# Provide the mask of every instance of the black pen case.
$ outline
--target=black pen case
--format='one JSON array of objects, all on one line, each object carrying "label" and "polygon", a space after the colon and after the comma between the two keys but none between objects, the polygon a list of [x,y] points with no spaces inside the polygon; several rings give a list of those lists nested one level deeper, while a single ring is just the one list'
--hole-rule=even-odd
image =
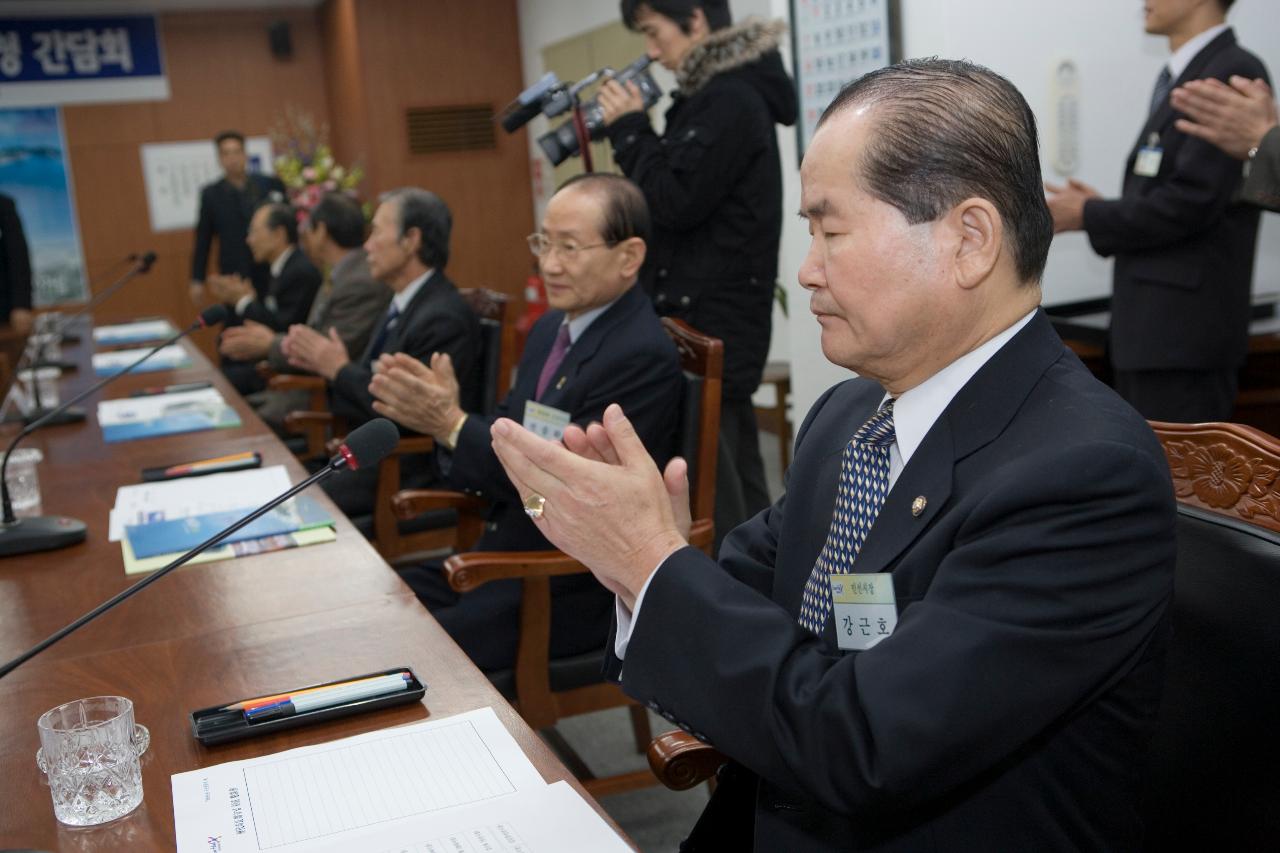
[{"label": "black pen case", "polygon": [[397,667],[382,671],[346,677],[329,682],[292,689],[296,691],[329,686],[359,679],[406,672],[410,675],[407,689],[386,695],[364,698],[333,706],[249,723],[242,711],[224,711],[227,706],[245,700],[231,700],[213,707],[200,709],[189,713],[193,736],[203,745],[208,746],[286,730],[322,721],[336,719],[378,709],[417,702],[425,695],[426,687],[409,667]]}]

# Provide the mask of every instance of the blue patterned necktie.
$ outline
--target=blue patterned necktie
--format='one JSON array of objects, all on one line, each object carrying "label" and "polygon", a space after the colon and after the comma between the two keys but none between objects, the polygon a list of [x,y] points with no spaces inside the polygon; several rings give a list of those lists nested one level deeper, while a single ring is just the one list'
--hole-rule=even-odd
[{"label": "blue patterned necktie", "polygon": [[374,335],[373,343],[370,349],[370,363],[377,359],[383,352],[391,332],[394,328],[400,314],[398,306],[393,302],[382,323]]},{"label": "blue patterned necktie", "polygon": [[854,435],[845,448],[837,490],[835,506],[827,540],[806,583],[798,620],[801,625],[815,634],[820,634],[832,609],[829,575],[852,573],[853,565],[889,491],[890,446],[894,440],[893,402],[890,398]]}]

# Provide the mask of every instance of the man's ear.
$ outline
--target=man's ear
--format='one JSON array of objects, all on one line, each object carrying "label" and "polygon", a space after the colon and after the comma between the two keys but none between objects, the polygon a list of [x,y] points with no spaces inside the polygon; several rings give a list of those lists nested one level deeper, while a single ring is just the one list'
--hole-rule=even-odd
[{"label": "man's ear", "polygon": [[422,243],[422,234],[421,229],[415,226],[409,228],[402,234],[400,239],[402,240],[406,251],[417,257]]},{"label": "man's ear", "polygon": [[699,6],[695,5],[691,13],[689,21],[689,30],[688,34],[693,40],[698,41],[705,38],[711,31],[704,10]]},{"label": "man's ear", "polygon": [[617,247],[621,258],[621,272],[624,278],[633,278],[638,274],[646,256],[647,248],[644,240],[639,237],[631,237],[621,242]]},{"label": "man's ear", "polygon": [[1003,222],[995,206],[987,198],[968,198],[955,206],[947,216],[945,225],[952,233],[955,252],[952,260],[956,284],[965,289],[970,289],[980,285],[990,276],[1005,251]]}]

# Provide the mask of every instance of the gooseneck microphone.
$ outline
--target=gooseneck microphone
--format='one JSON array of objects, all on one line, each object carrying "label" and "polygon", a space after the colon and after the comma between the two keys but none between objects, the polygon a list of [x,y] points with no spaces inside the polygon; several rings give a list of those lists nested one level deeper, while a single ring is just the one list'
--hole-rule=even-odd
[{"label": "gooseneck microphone", "polygon": [[[125,284],[137,276],[148,272],[157,258],[155,251],[149,251],[141,256],[130,255],[128,259],[135,263],[116,281],[90,299],[85,305],[57,325],[53,332],[64,339],[67,330],[79,319],[120,289]],[[46,361],[44,355],[44,341],[38,341],[31,351],[31,359],[33,403],[32,411],[23,417],[24,423],[31,424],[48,414],[40,398],[38,371],[41,367],[57,367],[64,370],[76,368],[75,363],[54,362]],[[85,420],[86,414],[82,409],[64,406],[59,414],[45,423],[51,425],[80,422]]]},{"label": "gooseneck microphone", "polygon": [[0,557],[61,548],[83,541],[86,535],[86,528],[83,522],[65,516],[42,516],[20,519],[15,516],[6,477],[8,464],[14,450],[21,440],[44,425],[57,419],[60,413],[131,371],[165,347],[171,345],[192,332],[224,322],[229,314],[225,305],[218,304],[204,310],[195,323],[150,350],[122,370],[103,379],[25,426],[11,441],[0,464],[0,506],[4,514],[0,522]]},{"label": "gooseneck microphone", "polygon": [[132,585],[12,660],[0,667],[0,679],[20,665],[98,616],[106,612],[193,558],[317,482],[344,468],[356,469],[375,465],[394,449],[399,439],[399,431],[392,422],[384,418],[377,418],[355,429],[324,468],[184,554],[153,574]]}]

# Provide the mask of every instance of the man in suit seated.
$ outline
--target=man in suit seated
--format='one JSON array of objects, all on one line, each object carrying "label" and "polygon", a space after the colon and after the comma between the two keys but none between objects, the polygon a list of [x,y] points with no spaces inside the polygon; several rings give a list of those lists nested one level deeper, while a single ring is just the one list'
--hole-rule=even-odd
[{"label": "man in suit seated", "polygon": [[[299,240],[303,249],[317,266],[327,271],[326,280],[312,304],[306,320],[307,325],[322,333],[334,328],[349,352],[363,352],[393,295],[390,287],[372,277],[362,246],[365,238],[365,217],[358,203],[344,194],[331,193],[324,196],[299,229]],[[289,362],[283,348],[286,333],[247,318],[243,325],[227,328],[221,337],[220,352],[228,358],[255,362],[265,359],[277,373],[298,372]],[[289,412],[307,408],[308,394],[304,391],[276,391],[264,390],[249,397],[260,417],[283,435],[283,419]]]},{"label": "man in suit seated", "polygon": [[[268,264],[271,276],[266,293],[260,297],[250,281],[238,274],[209,276],[208,286],[213,299],[225,303],[233,310],[227,323],[228,329],[250,321],[282,333],[292,324],[304,322],[320,287],[321,274],[298,247],[298,226],[294,208],[286,204],[272,203],[260,207],[252,216],[246,241],[256,262]],[[240,393],[246,395],[262,389],[263,381],[256,369],[256,359],[240,359],[224,351],[221,367]]]},{"label": "man in suit seated", "polygon": [[1053,225],[1043,196],[1033,113],[1009,81],[970,63],[930,59],[881,68],[850,83],[824,112],[801,166],[801,208],[813,238],[798,277],[809,293],[826,358],[859,374],[821,395],[800,427],[786,495],[727,537],[717,563],[685,543],[688,507],[684,462],[675,460],[662,473],[646,455],[621,409],[610,406],[600,426],[566,432],[562,447],[502,419],[493,425],[494,449],[548,540],[581,560],[619,597],[612,669],[627,693],[731,757],[688,850],[1046,851],[1139,849],[1142,835],[1137,803],[1141,771],[1161,688],[1173,575],[1175,507],[1167,461],[1145,421],[1068,352],[1037,304]]},{"label": "man in suit seated", "polygon": [[[353,360],[336,328],[323,333],[303,324],[291,326],[281,348],[293,367],[324,377],[329,383],[331,411],[351,429],[377,416],[369,386],[379,355],[400,353],[415,361],[427,362],[436,354],[447,354],[453,362],[465,405],[476,406],[482,386],[478,361],[479,324],[477,319],[444,272],[448,259],[452,217],[446,203],[435,194],[421,188],[402,188],[382,195],[365,248],[370,273],[393,290],[391,301],[358,360]],[[341,471],[327,480],[323,488],[349,517],[371,514],[377,485],[377,468]],[[401,486],[425,486],[435,480],[434,467],[427,456],[410,457],[401,461]]]},{"label": "man in suit seated", "polygon": [[214,139],[219,164],[223,170],[223,177],[201,189],[190,285],[190,297],[197,306],[204,301],[208,259],[213,240],[218,240],[218,273],[223,274],[236,274],[250,278],[258,293],[265,293],[269,278],[267,265],[254,262],[245,243],[245,238],[253,211],[263,203],[285,201],[285,187],[278,177],[248,171],[248,161],[243,134],[231,129],[218,134]]},{"label": "man in suit seated", "polygon": [[[637,186],[619,175],[593,174],[572,179],[549,201],[541,230],[528,239],[545,279],[550,310],[531,330],[513,388],[496,410],[496,417],[514,417],[537,429],[559,420],[584,425],[600,418],[607,404],[620,401],[632,415],[641,439],[654,456],[665,461],[674,449],[678,427],[676,418],[683,381],[677,354],[637,280],[650,230],[647,205]],[[435,436],[448,484],[487,497],[491,503],[490,524],[477,545],[478,550],[543,550],[552,548],[523,511],[520,499],[492,452],[488,431],[493,418],[466,412],[447,356],[434,357],[429,367],[399,355],[384,358],[371,384],[375,410],[414,430]],[[442,625],[482,669],[497,670],[513,666],[519,622],[520,581],[493,582],[460,597],[449,588],[435,562],[404,572],[404,576]],[[588,575],[553,578],[552,657],[597,651],[605,641],[612,609],[612,596]]]}]

